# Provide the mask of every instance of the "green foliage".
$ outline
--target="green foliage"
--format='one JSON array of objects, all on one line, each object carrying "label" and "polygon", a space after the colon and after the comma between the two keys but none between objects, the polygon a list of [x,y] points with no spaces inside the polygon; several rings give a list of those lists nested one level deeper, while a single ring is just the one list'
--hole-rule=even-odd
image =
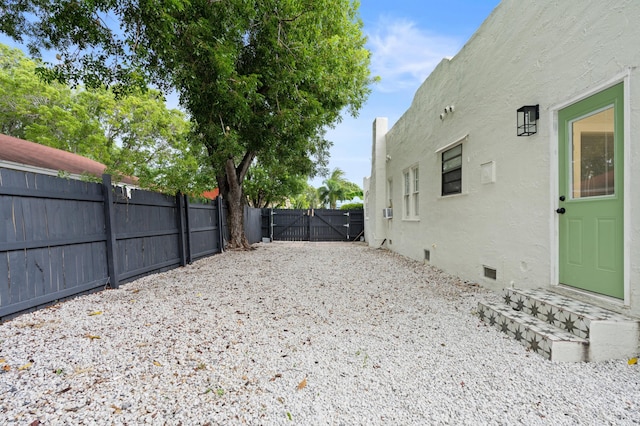
[{"label": "green foliage", "polygon": [[73,89],[57,82],[47,83],[40,80],[35,74],[38,63],[29,59],[20,51],[0,44],[0,132],[6,134],[78,154],[108,165],[106,170],[116,176],[123,175],[139,177],[140,186],[158,189],[171,193],[181,190],[185,192],[197,192],[204,188],[210,189],[213,183],[206,173],[200,173],[199,148],[193,149],[189,140],[190,123],[179,110],[168,110],[159,92],[150,90],[116,98],[113,93],[102,88],[93,90]]},{"label": "green foliage", "polygon": [[361,203],[349,203],[345,204],[342,204],[340,208],[340,210],[362,210],[363,208],[363,204]]},{"label": "green foliage", "polygon": [[285,167],[281,167],[277,163],[267,167],[255,162],[250,168],[243,186],[244,193],[250,206],[258,208],[271,207],[282,207],[291,198],[303,192],[306,187],[306,176],[301,176],[289,175]]},{"label": "green foliage", "polygon": [[300,209],[319,208],[321,207],[319,202],[318,197],[317,189],[305,182],[304,190],[300,193],[294,196],[290,199],[291,207],[295,209]]},{"label": "green foliage", "polygon": [[28,59],[21,51],[0,44],[0,132],[13,136],[89,157],[95,160],[108,164],[109,154],[106,148],[106,139],[97,118],[89,116],[86,106],[78,101],[77,93],[61,83],[47,84],[38,79],[35,74],[37,63]]},{"label": "green foliage", "polygon": [[344,173],[340,168],[335,168],[329,177],[323,181],[324,185],[318,189],[318,195],[323,205],[329,205],[330,208],[335,209],[338,201],[351,200],[356,197],[362,197],[363,195],[362,189],[357,185],[344,179]]}]

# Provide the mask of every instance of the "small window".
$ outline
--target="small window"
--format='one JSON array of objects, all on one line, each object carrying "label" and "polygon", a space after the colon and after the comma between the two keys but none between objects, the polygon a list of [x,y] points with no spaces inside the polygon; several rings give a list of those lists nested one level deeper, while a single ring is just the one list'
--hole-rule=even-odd
[{"label": "small window", "polygon": [[442,153],[442,196],[462,193],[462,143]]}]

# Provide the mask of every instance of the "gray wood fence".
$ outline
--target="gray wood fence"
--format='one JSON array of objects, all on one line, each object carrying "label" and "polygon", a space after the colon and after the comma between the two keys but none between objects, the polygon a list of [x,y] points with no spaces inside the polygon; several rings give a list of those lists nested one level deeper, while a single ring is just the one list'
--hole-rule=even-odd
[{"label": "gray wood fence", "polygon": [[[221,252],[228,234],[225,225],[225,210],[220,198],[210,203],[191,202],[184,194],[173,196],[139,190],[129,190],[112,186],[110,177],[105,175],[102,184],[86,182],[0,168],[0,319],[75,295],[107,287],[116,288],[122,283],[150,274],[185,265],[197,259]],[[245,221],[249,221],[248,227],[254,230],[248,235],[250,242],[260,241],[260,211],[245,211]]]},{"label": "gray wood fence", "polygon": [[[112,185],[110,176],[104,175],[102,184],[81,181],[0,168],[0,320],[76,295],[108,287],[116,288],[121,284],[146,275],[171,269],[222,251],[229,234],[226,225],[226,211],[220,198],[208,203],[194,202],[181,193],[174,196],[140,190],[130,190]],[[364,225],[361,211],[294,210],[255,209],[246,207],[244,213],[245,234],[250,244],[267,237],[275,240],[340,241],[358,239]]]}]

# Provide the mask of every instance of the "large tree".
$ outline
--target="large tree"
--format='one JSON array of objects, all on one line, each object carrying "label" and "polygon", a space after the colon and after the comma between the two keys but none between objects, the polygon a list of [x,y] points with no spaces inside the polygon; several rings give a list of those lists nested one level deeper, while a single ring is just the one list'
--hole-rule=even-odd
[{"label": "large tree", "polygon": [[[248,246],[243,229],[243,182],[254,159],[266,163],[295,161],[296,170],[313,173],[314,156],[325,151],[327,144],[322,132],[326,127],[336,125],[344,111],[355,115],[370,92],[369,53],[366,49],[357,3],[350,0],[123,0],[6,0],[0,9],[0,30],[15,38],[30,36],[32,51],[42,48],[58,48],[60,63],[40,72],[47,78],[66,81],[80,80],[89,85],[109,85],[119,92],[150,81],[175,87],[194,124],[194,138],[207,150],[207,160],[229,209],[228,221],[232,247]],[[115,28],[105,22],[117,22],[120,28]]]}]

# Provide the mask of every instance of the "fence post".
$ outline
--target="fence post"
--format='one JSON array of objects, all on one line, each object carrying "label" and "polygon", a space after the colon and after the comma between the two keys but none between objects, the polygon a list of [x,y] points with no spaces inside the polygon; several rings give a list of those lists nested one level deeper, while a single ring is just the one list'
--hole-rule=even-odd
[{"label": "fence post", "polygon": [[185,267],[187,262],[186,256],[185,235],[184,223],[185,221],[185,212],[184,197],[179,190],[176,195],[177,219],[178,226],[179,232],[179,240],[178,244],[180,260],[180,266]]},{"label": "fence post", "polygon": [[115,218],[113,204],[113,190],[111,182],[111,176],[103,173],[102,180],[104,203],[104,212],[106,239],[107,257],[107,270],[109,278],[109,283],[111,288],[116,289],[119,287],[119,280],[117,274],[116,239],[114,226],[115,222]]},{"label": "fence post", "polygon": [[189,199],[187,195],[183,195],[183,198],[185,207],[186,235],[187,240],[186,245],[187,251],[186,260],[189,265],[193,262],[192,254],[193,252],[192,247],[191,228],[191,224],[190,213],[191,209]]},{"label": "fence post", "polygon": [[218,225],[218,234],[220,253],[224,252],[224,229],[223,224],[224,219],[223,208],[222,198],[219,194],[216,198],[217,208],[218,213],[217,217]]}]

